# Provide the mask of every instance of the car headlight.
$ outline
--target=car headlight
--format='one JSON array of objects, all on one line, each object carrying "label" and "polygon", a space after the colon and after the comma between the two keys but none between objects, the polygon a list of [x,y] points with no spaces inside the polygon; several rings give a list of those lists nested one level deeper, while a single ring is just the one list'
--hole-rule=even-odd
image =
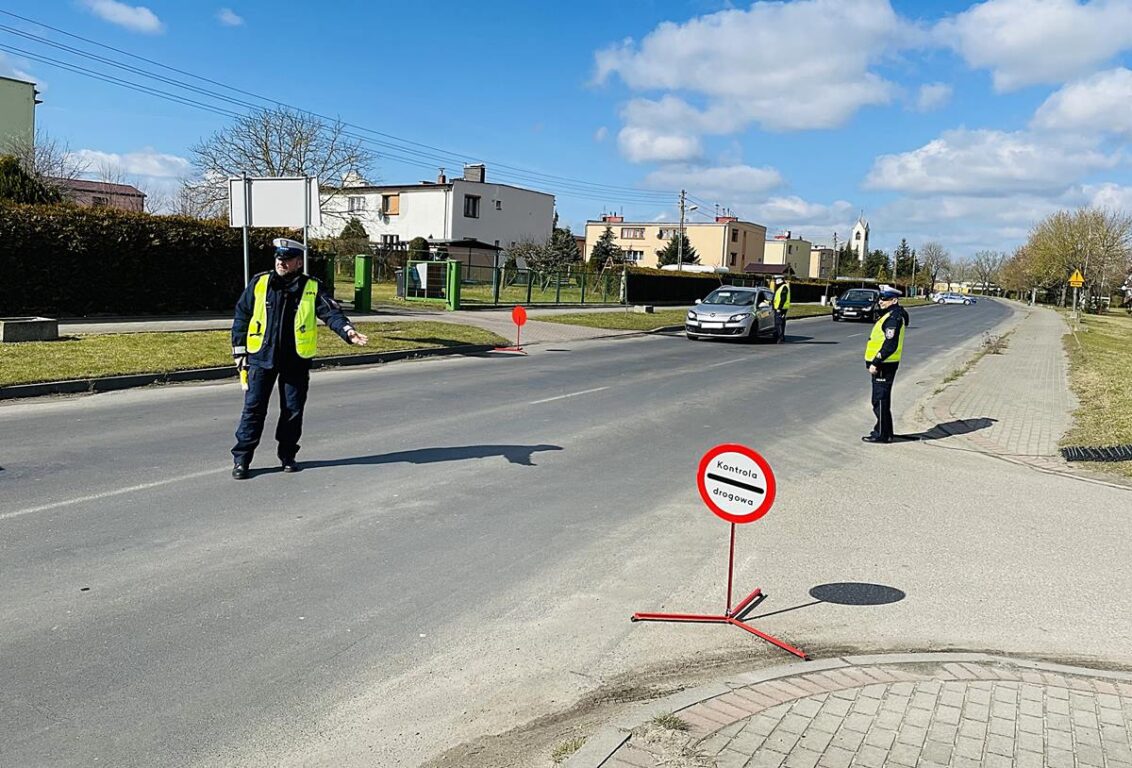
[{"label": "car headlight", "polygon": [[751,313],[741,313],[739,314],[732,315],[729,319],[730,322],[736,322],[741,321],[747,318],[751,317]]},{"label": "car headlight", "polygon": [[697,318],[696,314],[692,311],[689,311],[686,316],[688,320],[696,320]]}]

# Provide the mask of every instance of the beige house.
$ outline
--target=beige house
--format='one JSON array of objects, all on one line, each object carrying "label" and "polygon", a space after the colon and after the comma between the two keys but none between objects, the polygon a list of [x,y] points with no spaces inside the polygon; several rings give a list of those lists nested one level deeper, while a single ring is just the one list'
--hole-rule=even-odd
[{"label": "beige house", "polygon": [[788,264],[797,277],[810,277],[812,242],[795,236],[788,230],[784,235],[779,235],[765,242],[765,264]]},{"label": "beige house", "polygon": [[[685,222],[684,229],[690,246],[695,249],[700,265],[726,268],[733,272],[742,272],[748,264],[764,263],[765,226],[725,216],[717,216],[713,222]],[[627,262],[638,266],[657,268],[658,254],[678,232],[680,225],[670,222],[625,222],[621,216],[607,215],[596,221],[586,221],[584,258],[589,262],[594,246],[608,227],[612,230],[614,241],[624,252]]]},{"label": "beige house", "polygon": [[835,278],[836,262],[835,250],[828,246],[816,246],[811,247],[810,258],[810,265],[808,277],[819,279],[831,279]]}]

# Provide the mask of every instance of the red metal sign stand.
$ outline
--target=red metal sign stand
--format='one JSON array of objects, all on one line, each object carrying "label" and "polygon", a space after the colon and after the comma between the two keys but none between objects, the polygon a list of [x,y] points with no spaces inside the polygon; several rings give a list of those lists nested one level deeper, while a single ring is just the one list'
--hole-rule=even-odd
[{"label": "red metal sign stand", "polygon": [[512,347],[496,347],[494,351],[505,351],[516,352],[522,354],[527,354],[521,346],[520,341],[521,328],[527,319],[526,310],[521,306],[515,306],[512,311],[512,318],[516,325],[516,344]]},{"label": "red metal sign stand", "polygon": [[[695,623],[717,623],[734,625],[804,660],[810,659],[805,652],[761,631],[742,620],[743,613],[764,594],[758,587],[732,608],[733,574],[736,524],[753,522],[766,514],[774,502],[776,485],[773,472],[763,457],[748,447],[736,444],[721,444],[708,451],[701,459],[697,476],[697,484],[701,497],[712,512],[730,523],[726,605],[723,615],[708,614],[634,613],[630,621],[661,621]],[[742,508],[727,509],[719,505],[727,503],[723,499],[741,504]],[[763,499],[752,508],[753,500],[759,494]],[[736,499],[730,489],[734,489],[742,495]],[[739,466],[747,459],[754,465]],[[758,486],[760,480],[765,487]]]},{"label": "red metal sign stand", "polygon": [[761,588],[755,589],[732,608],[733,567],[735,540],[735,523],[731,523],[730,530],[726,607],[723,615],[701,614],[649,613],[639,612],[632,614],[631,621],[660,621],[694,623],[717,623],[734,625],[804,660],[810,659],[806,653],[746,623],[739,618],[751,603],[762,596]]}]

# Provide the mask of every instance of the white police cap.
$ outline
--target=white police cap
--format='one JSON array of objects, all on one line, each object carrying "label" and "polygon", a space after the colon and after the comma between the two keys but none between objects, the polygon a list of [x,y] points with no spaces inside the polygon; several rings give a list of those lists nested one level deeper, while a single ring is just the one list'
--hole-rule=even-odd
[{"label": "white police cap", "polygon": [[903,295],[900,290],[892,286],[885,284],[881,284],[879,287],[880,297],[886,299],[898,298]]},{"label": "white police cap", "polygon": [[275,248],[275,252],[276,256],[291,257],[300,257],[304,255],[305,250],[302,243],[288,238],[277,238],[272,241]]}]

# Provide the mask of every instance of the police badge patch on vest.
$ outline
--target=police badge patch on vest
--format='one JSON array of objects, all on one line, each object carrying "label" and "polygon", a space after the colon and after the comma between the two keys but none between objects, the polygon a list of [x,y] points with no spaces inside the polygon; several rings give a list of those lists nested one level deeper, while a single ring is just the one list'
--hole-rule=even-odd
[{"label": "police badge patch on vest", "polygon": [[895,336],[897,330],[890,328],[885,330],[885,335],[887,339],[893,339]]}]

